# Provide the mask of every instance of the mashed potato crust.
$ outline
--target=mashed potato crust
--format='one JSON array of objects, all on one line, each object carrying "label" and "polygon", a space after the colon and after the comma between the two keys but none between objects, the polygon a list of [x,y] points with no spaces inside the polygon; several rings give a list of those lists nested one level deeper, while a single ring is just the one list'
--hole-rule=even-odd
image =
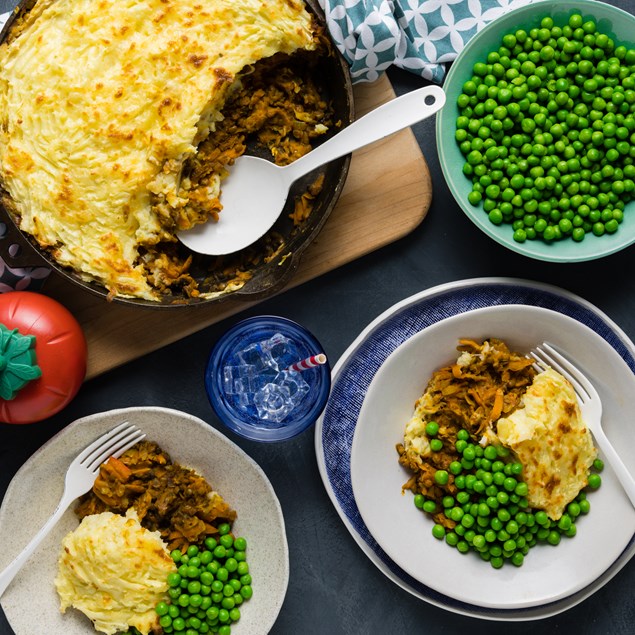
[{"label": "mashed potato crust", "polygon": [[[140,257],[144,248],[162,241],[175,241],[174,233],[156,213],[157,202],[178,214],[189,203],[180,186],[183,163],[196,153],[198,144],[212,131],[238,74],[259,60],[277,54],[315,48],[311,17],[300,0],[48,0],[38,0],[0,48],[0,183],[6,192],[4,199],[24,231],[32,235],[42,247],[49,249],[57,262],[78,272],[84,279],[97,281],[116,295],[158,299],[145,276]],[[205,196],[212,199],[218,195],[220,178],[212,179]]]},{"label": "mashed potato crust", "polygon": [[591,434],[583,420],[573,387],[562,375],[550,368],[537,374],[522,399],[521,406],[508,417],[499,419],[497,423],[497,438],[506,446],[512,449],[524,466],[524,479],[528,485],[528,501],[531,508],[544,509],[554,521],[560,518],[567,504],[586,486],[590,469],[596,456],[596,451]]},{"label": "mashed potato crust", "polygon": [[60,599],[62,612],[71,607],[78,609],[93,621],[96,630],[110,635],[126,631],[132,625],[145,635],[158,624],[155,609],[156,604],[167,597],[167,575],[176,568],[164,543],[157,532],[151,532],[140,525],[136,513],[131,509],[125,517],[108,512],[89,516],[83,519],[78,528],[64,538],[55,583]]}]

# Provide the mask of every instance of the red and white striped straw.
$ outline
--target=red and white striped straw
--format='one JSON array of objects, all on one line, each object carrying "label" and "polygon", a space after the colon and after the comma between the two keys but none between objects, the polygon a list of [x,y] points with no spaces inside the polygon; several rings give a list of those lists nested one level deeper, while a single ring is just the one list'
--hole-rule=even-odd
[{"label": "red and white striped straw", "polygon": [[308,369],[313,368],[326,363],[327,359],[326,355],[323,353],[319,353],[321,354],[314,355],[290,365],[287,370],[299,371],[303,371]]}]

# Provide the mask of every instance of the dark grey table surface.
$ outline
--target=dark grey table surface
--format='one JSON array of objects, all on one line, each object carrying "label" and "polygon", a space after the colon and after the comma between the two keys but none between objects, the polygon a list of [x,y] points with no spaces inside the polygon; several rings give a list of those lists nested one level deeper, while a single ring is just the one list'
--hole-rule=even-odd
[{"label": "dark grey table surface", "polygon": [[[484,276],[510,276],[553,284],[584,297],[614,320],[630,338],[635,339],[635,280],[633,261],[635,246],[599,261],[565,265],[535,261],[516,254],[486,238],[459,210],[443,180],[435,147],[434,121],[429,120],[413,127],[432,174],[435,195],[428,216],[418,228],[403,239],[236,316],[88,382],[66,410],[47,421],[29,426],[0,425],[0,498],[17,470],[51,436],[79,417],[119,407],[151,405],[180,409],[199,417],[215,428],[221,428],[202,388],[202,376],[208,353],[219,336],[240,318],[263,313],[286,316],[308,327],[321,341],[329,358],[334,362],[371,320],[400,300],[438,284]],[[284,604],[272,631],[274,635],[318,634],[323,635],[424,633],[431,635],[464,632],[493,635],[505,633],[528,634],[532,632],[623,635],[635,633],[635,566],[632,562],[590,598],[560,615],[535,622],[493,622],[454,614],[413,597],[386,578],[362,552],[345,527],[327,495],[318,471],[312,428],[294,440],[276,444],[259,444],[225,433],[258,462],[270,480],[280,500],[285,519],[290,553],[290,581]],[[422,86],[423,81],[399,70],[388,73],[398,94]],[[610,0],[612,4],[635,13],[635,0]],[[0,635],[14,634],[0,611]],[[36,614],[30,635],[64,635],[41,632]],[[0,0],[0,13],[13,5],[10,1]]]}]

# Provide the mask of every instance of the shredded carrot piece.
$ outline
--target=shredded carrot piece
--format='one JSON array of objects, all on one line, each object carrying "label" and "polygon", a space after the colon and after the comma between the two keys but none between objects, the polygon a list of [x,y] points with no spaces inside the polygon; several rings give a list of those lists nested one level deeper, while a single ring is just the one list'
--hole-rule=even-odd
[{"label": "shredded carrot piece", "polygon": [[113,477],[122,482],[126,482],[130,477],[132,470],[116,457],[112,456],[108,460],[108,466],[111,470]]},{"label": "shredded carrot piece", "polygon": [[493,405],[492,410],[490,416],[490,421],[496,421],[500,416],[502,412],[503,404],[503,390],[499,387],[496,391]]},{"label": "shredded carrot piece", "polygon": [[460,350],[464,347],[471,348],[476,350],[480,350],[481,346],[475,341],[470,339],[459,339],[458,346],[457,348]]}]

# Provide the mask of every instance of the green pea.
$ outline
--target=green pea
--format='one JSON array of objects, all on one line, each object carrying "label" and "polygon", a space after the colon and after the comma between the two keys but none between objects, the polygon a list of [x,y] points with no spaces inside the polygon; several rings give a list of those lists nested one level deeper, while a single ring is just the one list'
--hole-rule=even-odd
[{"label": "green pea", "polygon": [[196,593],[190,596],[189,605],[196,608],[200,607],[202,603],[202,597],[200,594]]},{"label": "green pea", "polygon": [[193,580],[187,584],[187,589],[188,593],[193,594],[199,593],[201,588],[201,583],[197,580]]},{"label": "green pea", "polygon": [[178,587],[180,584],[181,580],[181,576],[179,573],[173,572],[167,575],[167,582],[170,588],[171,587]]},{"label": "green pea", "polygon": [[159,623],[162,628],[168,628],[172,627],[173,629],[173,618],[169,615],[164,615],[159,618]]},{"label": "green pea", "polygon": [[216,579],[221,581],[224,582],[229,578],[229,573],[227,569],[225,567],[221,566],[216,573]]},{"label": "green pea", "polygon": [[478,516],[485,517],[490,515],[491,511],[490,507],[485,503],[479,503],[478,506],[478,510],[477,512]]},{"label": "green pea", "polygon": [[[445,528],[440,524],[435,524],[432,529],[432,534],[435,538],[439,539],[443,539],[445,536]],[[247,587],[243,587],[242,586],[241,593],[244,598],[244,592],[243,594],[242,590],[246,588]]]},{"label": "green pea", "polygon": [[572,520],[570,516],[567,513],[563,514],[559,520],[557,525],[560,530],[566,531],[570,528],[572,524]]},{"label": "green pea", "polygon": [[494,208],[489,212],[488,217],[491,222],[496,225],[500,225],[503,221],[503,215],[500,209]]},{"label": "green pea", "polygon": [[574,241],[579,242],[583,240],[585,236],[586,232],[585,231],[582,227],[575,227],[572,232],[572,237]]},{"label": "green pea", "polygon": [[508,477],[507,479],[506,477],[503,483],[503,487],[509,492],[513,492],[515,489],[517,485],[517,483],[516,479],[512,477]]},{"label": "green pea", "polygon": [[155,611],[157,615],[162,616],[167,615],[169,611],[169,607],[167,603],[165,602],[160,602],[155,606]]},{"label": "green pea", "polygon": [[437,470],[434,475],[434,481],[439,485],[445,485],[448,483],[449,477],[448,472],[445,470]]},{"label": "green pea", "polygon": [[522,552],[521,552],[516,551],[512,556],[510,560],[514,566],[521,567],[524,562],[524,556]]},{"label": "green pea", "polygon": [[430,421],[426,423],[425,428],[426,435],[430,437],[434,437],[438,434],[439,430],[439,426],[437,422],[433,421]]},{"label": "green pea", "polygon": [[477,206],[482,200],[482,194],[479,192],[474,190],[468,194],[468,200],[473,206]]}]

